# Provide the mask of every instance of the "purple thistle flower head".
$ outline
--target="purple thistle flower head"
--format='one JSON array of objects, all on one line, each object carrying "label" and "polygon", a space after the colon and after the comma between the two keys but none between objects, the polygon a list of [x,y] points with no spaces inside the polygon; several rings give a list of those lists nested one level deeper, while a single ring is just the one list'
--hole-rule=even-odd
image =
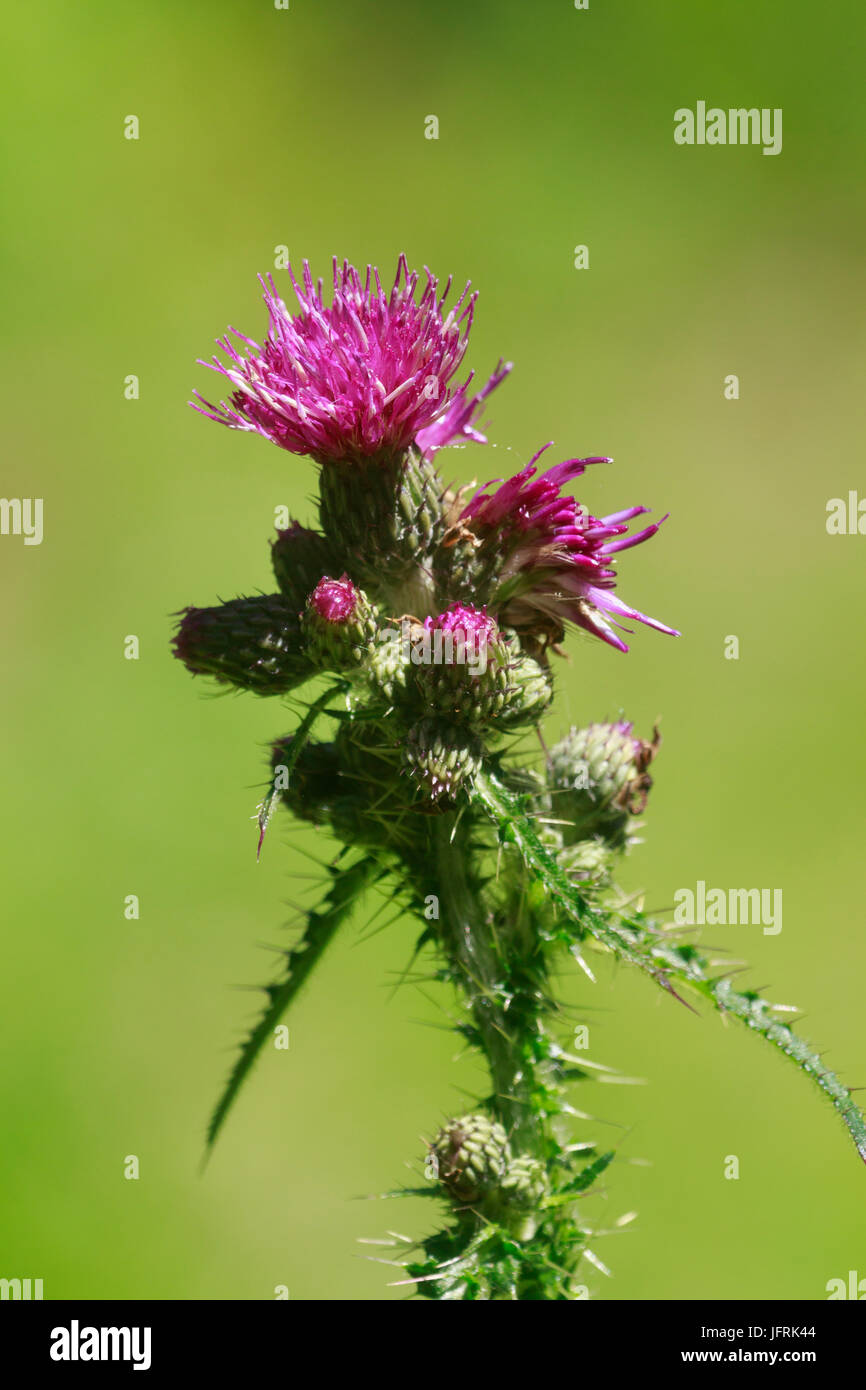
[{"label": "purple thistle flower head", "polygon": [[228,401],[213,405],[195,392],[200,404],[190,403],[209,418],[233,428],[257,432],[291,453],[312,455],[320,464],[395,454],[414,443],[428,459],[447,443],[463,438],[486,442],[474,423],[484,400],[512,368],[501,362],[484,388],[470,396],[471,373],[462,386],[451,385],[466,351],[476,297],[467,287],[447,314],[443,309],[451,284],[450,276],[440,296],[437,280],[426,270],[427,284],[417,298],[418,277],[401,254],[393,288],[386,294],[377,271],[368,266],[365,279],[346,261],[340,270],[334,257],[332,303],[324,304],[322,279],[314,284],[308,262],[304,261],[302,286],[288,270],[301,310],[293,316],[277,292],[271,277],[261,280],[271,323],[263,346],[231,329],[242,345],[239,351],[227,337],[217,342],[229,360],[202,363],[226,377],[234,389]]},{"label": "purple thistle flower head", "polygon": [[540,450],[523,470],[491,492],[480,489],[461,513],[460,522],[483,543],[494,545],[503,557],[493,604],[505,623],[527,633],[541,634],[561,631],[563,622],[572,622],[623,652],[629,649],[613,627],[622,627],[621,619],[637,621],[674,636],[679,632],[627,605],[613,593],[617,575],[612,562],[616,553],[645,541],[657,531],[667,516],[628,536],[629,522],[649,509],[637,505],[599,519],[588,513],[572,496],[562,494],[561,488],[591,465],[613,461],[603,457],[566,460],[537,477],[536,462],[545,449]]}]

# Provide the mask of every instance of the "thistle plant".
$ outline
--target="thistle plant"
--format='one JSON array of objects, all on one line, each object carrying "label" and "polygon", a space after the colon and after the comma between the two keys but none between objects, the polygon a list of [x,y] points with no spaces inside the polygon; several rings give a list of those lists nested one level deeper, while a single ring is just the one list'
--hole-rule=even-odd
[{"label": "thistle plant", "polygon": [[232,429],[257,433],[291,454],[309,456],[319,468],[318,528],[295,521],[271,543],[276,591],[182,612],[173,650],[191,672],[261,696],[290,697],[302,715],[273,745],[269,777],[259,810],[259,848],[278,805],[336,838],[325,892],[267,991],[266,1009],[246,1041],[208,1127],[213,1144],[250,1068],[342,924],[369,890],[383,886],[418,924],[417,951],[430,959],[432,976],[455,997],[454,1031],[482,1057],[490,1083],[468,1111],[442,1120],[442,1097],[432,1097],[429,1143],[420,1191],[439,1202],[442,1226],[406,1254],[404,1280],[426,1298],[567,1300],[576,1296],[583,1260],[599,1265],[579,1203],[615,1157],[581,1137],[573,1085],[605,1068],[569,1047],[553,976],[569,958],[594,983],[588,958],[593,951],[631,964],[676,1001],[698,1000],[740,1021],[794,1060],[830,1099],[866,1160],[866,1122],[839,1080],[759,993],[738,989],[673,925],[652,919],[615,887],[616,862],[629,848],[646,805],[660,736],[641,737],[626,720],[569,729],[548,748],[541,736],[567,634],[577,627],[623,654],[628,622],[676,637],[675,630],[629,605],[616,593],[618,554],[651,538],[666,519],[632,526],[648,509],[631,505],[596,518],[570,494],[570,484],[609,458],[571,458],[539,471],[543,448],[514,476],[479,488],[450,486],[440,474],[440,454],[452,444],[487,443],[479,422],[486,400],[511,369],[502,361],[480,391],[461,372],[477,298],[466,288],[453,305],[428,271],[423,289],[401,256],[392,289],[385,290],[376,271],[334,266],[330,303],[305,263],[301,282],[288,270],[300,307],[292,315],[270,279],[262,282],[270,325],[263,345],[235,333],[210,365],[231,387],[217,405],[197,396],[196,409]]}]

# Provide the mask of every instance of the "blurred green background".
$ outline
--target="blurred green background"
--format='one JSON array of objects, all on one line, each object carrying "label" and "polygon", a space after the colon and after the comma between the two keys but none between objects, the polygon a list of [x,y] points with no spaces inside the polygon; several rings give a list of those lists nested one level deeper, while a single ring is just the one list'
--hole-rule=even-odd
[{"label": "blurred green background", "polygon": [[[407,919],[362,942],[375,902],[344,932],[291,1017],[291,1050],[264,1055],[203,1178],[197,1171],[207,1116],[258,998],[230,986],[270,979],[293,901],[313,901],[309,850],[327,859],[333,843],[281,821],[257,867],[253,824],[268,741],[293,727],[277,702],[211,698],[169,655],[172,611],[271,586],[268,545],[277,505],[311,521],[315,468],[258,440],[216,428],[185,406],[191,388],[213,386],[196,362],[230,323],[258,338],[266,322],[255,275],[272,269],[279,244],[327,275],[332,253],[391,271],[399,253],[481,290],[469,363],[485,376],[502,354],[518,368],[489,406],[491,446],[442,456],[443,471],[463,481],[513,472],[547,438],[558,456],[611,452],[616,468],[592,471],[580,495],[596,513],[639,502],[673,513],[661,536],[621,560],[620,593],[685,632],[679,642],[639,629],[628,656],[573,638],[548,732],[625,711],[645,733],[661,714],[665,738],[643,844],[625,864],[624,880],[661,910],[680,886],[782,887],[784,931],[726,927],[704,935],[755,967],[742,978],[808,1010],[803,1029],[851,1084],[866,1084],[862,854],[864,537],[826,535],[825,503],[862,484],[863,202],[862,10],[850,3],[634,3],[365,3],[344,1],[90,4],[18,6],[6,16],[5,134],[4,495],[44,497],[44,544],[2,537],[5,908],[0,1275],[43,1277],[46,1297],[270,1299],[280,1283],[297,1299],[403,1299],[355,1238],[429,1231],[432,1205],[356,1200],[419,1176],[422,1138],[481,1084],[430,996],[390,987],[409,959],[418,924]],[[642,1088],[584,1087],[577,1136],[617,1141],[622,1156],[585,1212],[600,1227],[637,1208],[632,1229],[594,1244],[615,1278],[587,1271],[593,1298],[824,1298],[827,1279],[866,1269],[863,1168],[831,1110],[787,1061],[738,1027],[688,1013],[644,980],[602,964],[597,987],[567,974],[562,987],[591,1023],[592,1057],[648,1079]],[[676,147],[672,112],[696,104],[784,108],[784,149]],[[140,895],[140,920],[124,920],[124,897]],[[723,398],[727,374],[740,376],[740,400]],[[127,634],[139,636],[140,660],[123,659]],[[576,244],[589,246],[590,269],[573,268]],[[140,376],[140,399],[124,399],[126,375]],[[127,1154],[139,1156],[140,1180],[124,1180]],[[140,118],[140,140],[123,139],[128,114]],[[740,1157],[740,1180],[723,1178],[728,1154]],[[726,636],[739,637],[740,660],[724,659]],[[423,138],[427,115],[439,116],[439,140]]]}]

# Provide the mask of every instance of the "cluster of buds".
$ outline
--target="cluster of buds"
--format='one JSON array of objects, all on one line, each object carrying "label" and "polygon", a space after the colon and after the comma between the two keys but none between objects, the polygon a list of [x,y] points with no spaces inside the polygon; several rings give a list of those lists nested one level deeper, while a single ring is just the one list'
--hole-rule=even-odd
[{"label": "cluster of buds", "polygon": [[[485,443],[478,417],[487,399],[511,369],[502,361],[480,391],[471,391],[471,375],[458,382],[476,303],[468,287],[448,311],[449,281],[442,291],[429,273],[424,287],[401,257],[392,289],[384,289],[377,272],[334,263],[330,304],[305,263],[301,278],[288,271],[300,307],[293,315],[269,278],[263,285],[270,326],[263,344],[238,335],[218,341],[225,358],[208,363],[231,387],[229,398],[214,405],[198,397],[195,407],[225,426],[259,434],[291,454],[307,454],[320,466],[319,531],[293,522],[271,545],[277,593],[183,610],[174,651],[191,672],[258,694],[283,696],[325,671],[354,687],[353,705],[378,705],[387,719],[385,761],[395,800],[423,810],[453,805],[494,740],[537,724],[553,698],[549,653],[571,623],[625,649],[613,627],[627,617],[672,632],[615,597],[614,553],[648,539],[658,525],[627,535],[640,506],[595,519],[562,489],[599,459],[567,460],[536,477],[538,455],[512,479],[466,494],[444,486],[433,463],[448,444],[469,440]],[[590,811],[605,822],[597,833],[608,841],[639,799],[636,787],[617,785],[601,806],[594,785],[584,802],[568,803],[582,842]],[[323,757],[338,778],[358,774],[341,762],[339,742]],[[319,772],[308,783],[321,789]]]},{"label": "cluster of buds", "polygon": [[452,1118],[439,1132],[430,1146],[428,1167],[458,1211],[471,1211],[487,1219],[499,1221],[519,1240],[529,1240],[537,1227],[540,1212],[549,1193],[549,1184],[543,1162],[525,1155],[514,1156],[502,1125],[482,1114],[474,1113]]}]

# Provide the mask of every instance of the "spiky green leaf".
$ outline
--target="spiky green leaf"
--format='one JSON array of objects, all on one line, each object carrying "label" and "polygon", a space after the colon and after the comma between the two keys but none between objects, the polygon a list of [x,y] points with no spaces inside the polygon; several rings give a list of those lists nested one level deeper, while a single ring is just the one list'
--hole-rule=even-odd
[{"label": "spiky green leaf", "polygon": [[306,924],[299,942],[285,954],[285,969],[281,978],[264,989],[269,1001],[264,1013],[245,1040],[221,1097],[212,1115],[207,1132],[207,1153],[211,1150],[229,1111],[262,1048],[311,973],[339,927],[350,914],[359,896],[383,872],[376,857],[370,854],[346,868],[331,868],[332,881],[321,906],[308,912]]},{"label": "spiky green leaf", "polygon": [[752,991],[737,992],[728,979],[708,976],[708,960],[693,946],[677,946],[658,924],[643,915],[601,906],[589,899],[559,865],[551,852],[542,844],[527,806],[527,798],[511,793],[495,770],[487,768],[476,777],[470,794],[475,803],[483,807],[498,829],[500,842],[517,846],[531,876],[544,885],[547,895],[581,937],[589,937],[621,959],[638,967],[679,1000],[676,984],[692,990],[724,1014],[734,1015],[789,1057],[822,1089],[844,1122],[862,1160],[866,1163],[866,1120],[846,1087],[804,1040],[787,1025],[774,1018],[771,1006]]}]

